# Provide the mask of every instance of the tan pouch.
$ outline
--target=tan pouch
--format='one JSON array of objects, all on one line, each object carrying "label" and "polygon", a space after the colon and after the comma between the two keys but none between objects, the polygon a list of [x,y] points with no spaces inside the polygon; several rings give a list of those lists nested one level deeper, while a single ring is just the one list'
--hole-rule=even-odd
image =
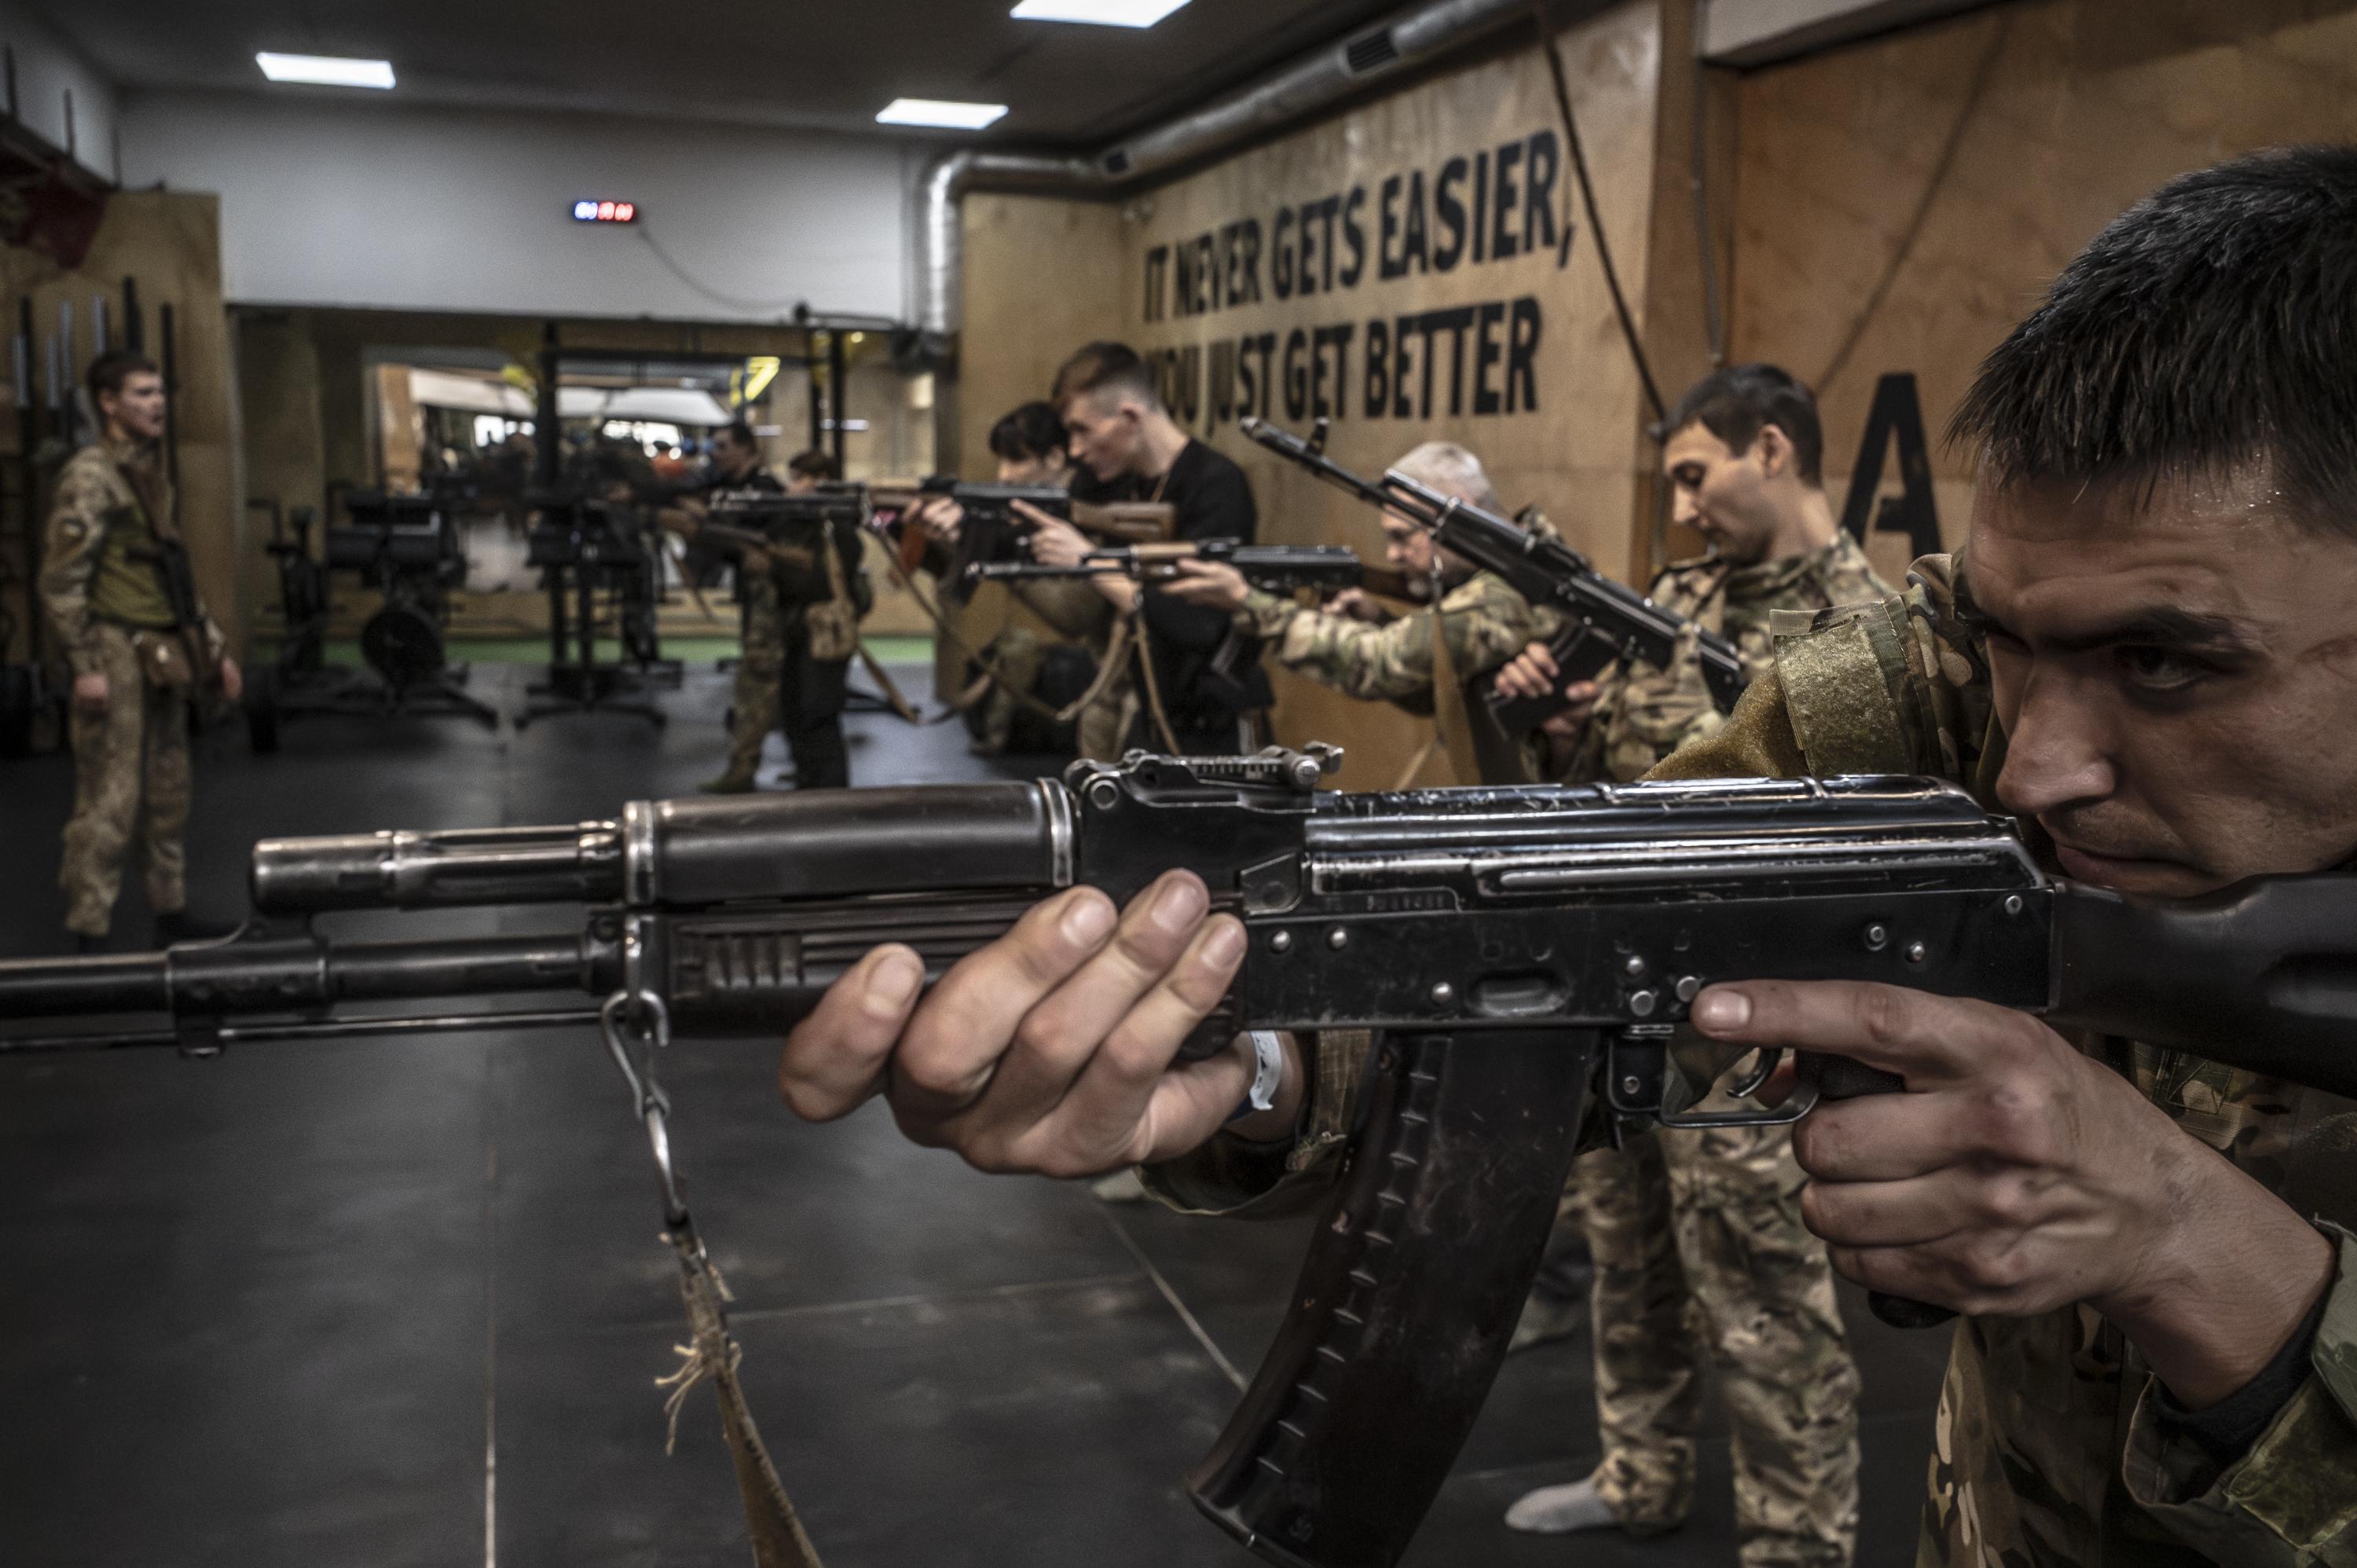
[{"label": "tan pouch", "polygon": [[820,551],[826,567],[831,592],[828,602],[810,606],[804,614],[811,658],[821,662],[849,660],[858,648],[856,620],[839,551],[833,547],[832,541],[823,541]]},{"label": "tan pouch", "polygon": [[141,629],[132,632],[131,641],[142,675],[148,685],[158,690],[188,693],[196,683],[184,642],[177,632],[153,629]]}]

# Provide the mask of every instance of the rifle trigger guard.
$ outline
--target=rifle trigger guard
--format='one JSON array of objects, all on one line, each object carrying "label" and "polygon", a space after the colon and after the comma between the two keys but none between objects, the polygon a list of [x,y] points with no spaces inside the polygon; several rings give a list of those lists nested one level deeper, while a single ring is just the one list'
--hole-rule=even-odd
[{"label": "rifle trigger guard", "polygon": [[[1695,1130],[1732,1127],[1777,1126],[1794,1124],[1817,1105],[1820,1092],[1813,1082],[1803,1081],[1781,1106],[1717,1112],[1668,1112],[1661,1108],[1667,1071],[1666,1048],[1673,1026],[1665,1025],[1640,1025],[1626,1029],[1608,1046],[1606,1082],[1608,1104],[1621,1116],[1641,1116],[1663,1127]],[[1735,1100],[1748,1099],[1768,1081],[1782,1060],[1782,1047],[1761,1047],[1756,1068],[1739,1082],[1727,1086],[1727,1093]]]}]

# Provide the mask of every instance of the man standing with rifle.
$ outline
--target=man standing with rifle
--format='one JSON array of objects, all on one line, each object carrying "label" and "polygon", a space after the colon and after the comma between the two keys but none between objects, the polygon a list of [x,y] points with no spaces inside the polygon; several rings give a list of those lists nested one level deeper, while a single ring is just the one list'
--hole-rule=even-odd
[{"label": "man standing with rifle", "polygon": [[59,879],[68,899],[66,925],[84,951],[102,948],[110,929],[125,856],[135,831],[145,840],[146,890],[160,942],[199,935],[186,916],[183,833],[191,805],[188,707],[192,701],[234,703],[242,693],[242,674],[223,635],[197,598],[160,451],[167,396],[157,366],[140,353],[117,349],[97,358],[85,380],[100,424],[99,439],[72,456],[60,474],[48,525],[39,594],[73,676],[70,736],[76,764],[76,804],[64,833]]},{"label": "man standing with rifle", "polygon": [[[756,548],[740,548],[737,567],[737,594],[744,609],[742,648],[734,687],[729,761],[721,774],[699,787],[707,793],[735,794],[752,791],[766,736],[782,722],[800,789],[848,787],[848,761],[841,723],[849,662],[856,651],[856,622],[866,607],[857,529],[845,527],[813,529],[805,560],[796,563]],[[813,449],[791,460],[789,482],[783,485],[761,467],[751,427],[738,420],[714,437],[715,495],[808,494],[837,475],[830,456]],[[664,525],[693,539],[710,514],[708,501],[688,503],[663,514]]]},{"label": "man standing with rifle", "polygon": [[[1083,501],[1160,501],[1176,508],[1175,540],[1228,539],[1254,544],[1258,516],[1249,484],[1238,464],[1189,435],[1164,406],[1147,361],[1124,344],[1099,342],[1084,346],[1060,369],[1052,396],[1079,469],[1073,497]],[[1255,639],[1237,629],[1226,614],[1114,575],[1092,585],[1133,629],[1132,682],[1127,692],[1105,691],[1097,701],[1120,703],[1116,744],[1212,755],[1254,749],[1256,721],[1273,700]],[[1030,553],[1042,564],[1074,567],[1095,547],[1078,529],[1019,502],[1017,509],[1035,525]]]},{"label": "man standing with rifle", "polygon": [[[1692,1504],[1705,1365],[1715,1365],[1730,1415],[1738,1519],[1747,1563],[1846,1563],[1857,1527],[1857,1370],[1848,1352],[1825,1251],[1803,1227],[1789,1128],[1663,1129],[1583,1156],[1567,1196],[1599,1269],[1594,1300],[1600,1462],[1588,1478],[1529,1492],[1505,1516],[1514,1529],[1550,1533],[1614,1525],[1633,1534],[1675,1528]],[[1662,464],[1674,496],[1674,520],[1703,533],[1710,553],[1665,570],[1650,590],[1654,601],[1731,639],[1753,673],[1772,663],[1771,617],[1878,598],[1888,592],[1854,540],[1838,527],[1821,484],[1822,429],[1810,392],[1782,369],[1753,363],[1717,371],[1687,392],[1669,415]],[[1571,706],[1540,726],[1533,748],[1546,753],[1543,775],[1572,784],[1636,780],[1687,741],[1715,732],[1722,720],[1691,657],[1663,668],[1640,662],[1570,689]],[[1555,688],[1555,660],[1535,641],[1499,676],[1501,692],[1534,697]],[[1534,1340],[1587,1309],[1534,1293],[1523,1334]]]},{"label": "man standing with rifle", "polygon": [[[1909,591],[1787,636],[1726,727],[1657,771],[1682,779],[1915,771],[1954,779],[1987,807],[2018,813],[2050,869],[2136,899],[2196,899],[2255,876],[2326,872],[2357,858],[2357,390],[2344,360],[2357,331],[2357,150],[2318,149],[2249,157],[2176,180],[2119,218],[2060,275],[2042,306],[1986,361],[1956,425],[1983,458],[1964,558],[1926,557]],[[1918,1555],[1922,1563],[2357,1564],[2357,1104],[2294,1083],[2110,1036],[2068,1038],[2035,1017],[1986,1002],[1860,981],[1770,982],[1713,975],[1691,1007],[1697,1034],[1729,1055],[1762,1045],[1802,1049],[1876,1069],[1882,1092],[1828,1098],[1796,1133],[1804,1218],[1843,1273],[1891,1297],[1958,1312]],[[991,1169],[1079,1172],[1150,1161],[1157,1187],[1200,1210],[1243,1211],[1338,1170],[1360,1072],[1287,1049],[1265,1108],[1238,1118],[1256,1050],[1171,1065],[1246,958],[1244,928],[1176,874],[1119,910],[1092,889],[1060,894],[921,997],[921,961],[898,945],[873,951],[787,1040],[780,1081],[797,1112],[832,1118],[887,1091],[907,1133]],[[2286,997],[2331,994],[2341,980],[2298,972],[2268,980]],[[2217,1020],[2219,1054],[2244,1052],[2232,1020]]]},{"label": "man standing with rifle", "polygon": [[[1361,700],[1389,701],[1415,714],[1435,715],[1445,739],[1452,727],[1465,725],[1465,684],[1488,675],[1552,628],[1553,612],[1538,611],[1502,579],[1439,547],[1427,531],[1405,518],[1384,513],[1385,556],[1409,593],[1437,597],[1432,613],[1392,617],[1361,590],[1349,590],[1316,609],[1251,585],[1232,566],[1206,563],[1187,564],[1168,591],[1173,597],[1229,612],[1265,642],[1279,663]],[[1503,510],[1478,457],[1459,445],[1428,441],[1401,456],[1394,469],[1442,495],[1497,512]],[[1436,672],[1443,660],[1451,677],[1444,691]],[[1513,782],[1503,779],[1462,779],[1458,782]],[[1422,768],[1420,754],[1403,783]],[[1436,623],[1442,658],[1436,660]]]}]

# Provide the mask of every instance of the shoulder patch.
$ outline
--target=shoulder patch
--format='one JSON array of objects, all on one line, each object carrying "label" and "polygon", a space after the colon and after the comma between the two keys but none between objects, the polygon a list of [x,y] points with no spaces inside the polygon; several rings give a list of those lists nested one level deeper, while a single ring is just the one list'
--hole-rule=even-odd
[{"label": "shoulder patch", "polygon": [[1794,732],[1813,775],[1900,774],[1920,771],[1891,682],[1905,667],[1903,651],[1877,604],[1815,611],[1777,610],[1770,618],[1776,660]]}]

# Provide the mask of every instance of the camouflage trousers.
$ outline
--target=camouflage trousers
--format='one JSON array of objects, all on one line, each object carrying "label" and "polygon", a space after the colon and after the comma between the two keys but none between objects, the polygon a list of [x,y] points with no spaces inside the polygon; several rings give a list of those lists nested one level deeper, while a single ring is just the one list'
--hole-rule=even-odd
[{"label": "camouflage trousers", "polygon": [[77,934],[103,937],[110,928],[127,853],[135,832],[144,839],[146,893],[151,908],[159,915],[179,911],[185,905],[185,865],[182,838],[190,808],[191,774],[186,693],[155,688],[145,679],[128,631],[102,622],[93,632],[99,663],[109,682],[109,699],[103,714],[72,710],[69,728],[76,771],[75,807],[64,831],[59,883],[67,897],[66,927]]},{"label": "camouflage trousers", "polygon": [[813,660],[799,605],[788,607],[767,573],[740,574],[739,592],[744,596],[745,621],[732,697],[730,772],[756,773],[766,739],[772,729],[783,727],[795,767],[795,788],[843,788],[850,783],[842,723],[848,660]]},{"label": "camouflage trousers", "polygon": [[1849,1353],[1824,1248],[1803,1228],[1798,1203],[1803,1178],[1791,1152],[1789,1128],[1743,1128],[1704,1132],[1663,1129],[1583,1156],[1575,1166],[1568,1201],[1586,1230],[1593,1257],[1596,1377],[1602,1458],[1594,1481],[1620,1521],[1635,1531],[1681,1523],[1691,1503],[1705,1364],[1715,1365],[1729,1416],[1742,1564],[1847,1568],[1857,1522],[1857,1371]]}]

